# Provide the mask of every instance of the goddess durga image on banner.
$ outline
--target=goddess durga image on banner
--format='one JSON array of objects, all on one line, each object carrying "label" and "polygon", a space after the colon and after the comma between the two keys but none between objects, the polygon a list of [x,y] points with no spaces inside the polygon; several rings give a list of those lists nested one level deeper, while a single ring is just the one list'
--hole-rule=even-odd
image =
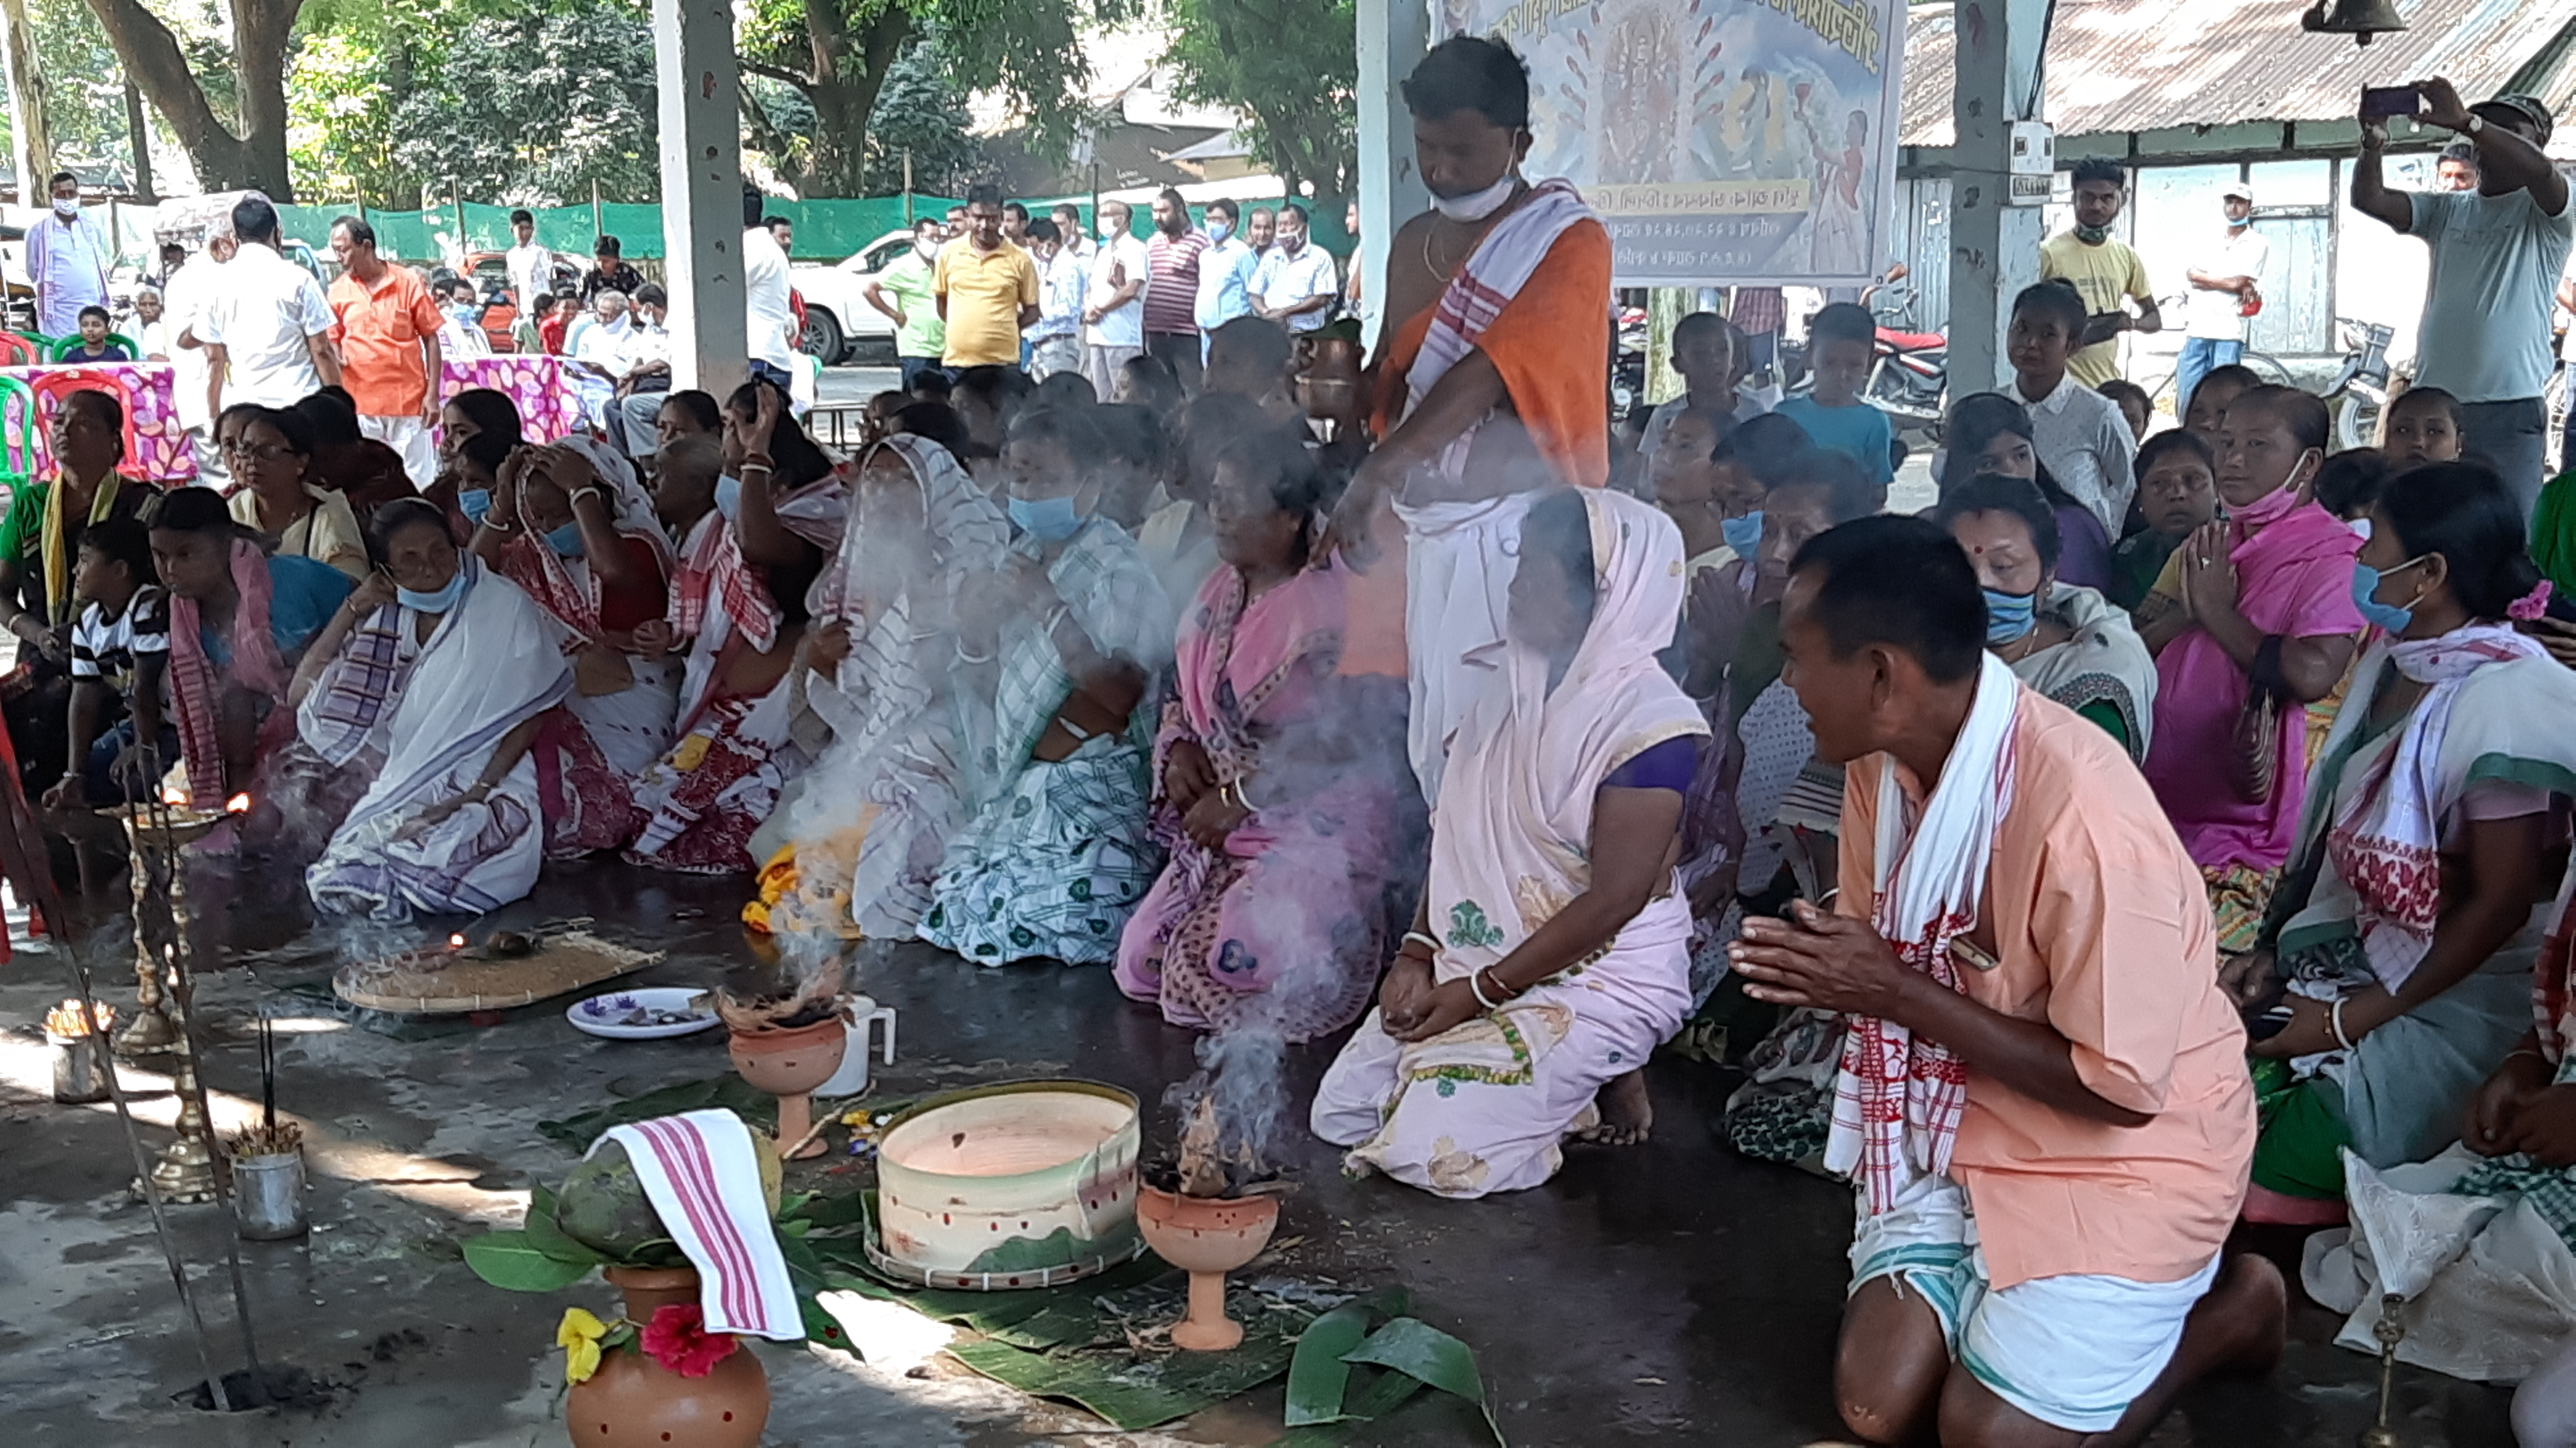
[{"label": "goddess durga image on banner", "polygon": [[1608,32],[1604,54],[1599,60],[1598,104],[1591,108],[1597,118],[1597,180],[1610,184],[1668,183],[1686,179],[1674,159],[1687,133],[1681,69],[1683,48],[1668,9],[1643,4],[1628,9]]}]

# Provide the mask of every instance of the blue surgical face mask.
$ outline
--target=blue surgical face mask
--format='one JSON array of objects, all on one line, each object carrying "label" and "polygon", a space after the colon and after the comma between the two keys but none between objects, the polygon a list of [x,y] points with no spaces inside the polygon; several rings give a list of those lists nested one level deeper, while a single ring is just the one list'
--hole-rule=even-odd
[{"label": "blue surgical face mask", "polygon": [[1998,647],[2016,642],[2030,633],[2035,625],[2037,594],[2006,594],[1990,588],[1982,590],[1988,616],[1987,643],[1989,647]]},{"label": "blue surgical face mask", "polygon": [[558,555],[569,558],[582,556],[584,550],[577,519],[547,532],[544,536],[545,543]]},{"label": "blue surgical face mask", "polygon": [[2356,606],[2366,620],[2392,636],[2401,635],[2414,621],[2413,605],[2399,606],[2378,601],[2377,591],[2384,578],[2421,561],[2419,557],[2384,572],[2356,560],[2354,567],[2353,598]]},{"label": "blue surgical face mask", "polygon": [[1764,516],[1762,510],[1755,510],[1739,518],[1725,518],[1720,523],[1726,546],[1742,559],[1752,559],[1758,551],[1763,535]]},{"label": "blue surgical face mask", "polygon": [[475,488],[460,490],[458,497],[459,511],[472,523],[479,525],[490,510],[492,503],[492,492],[488,489]]},{"label": "blue surgical face mask", "polygon": [[1063,542],[1079,532],[1084,522],[1071,497],[1025,499],[1014,496],[1008,500],[1008,515],[1022,531],[1044,543]]},{"label": "blue surgical face mask", "polygon": [[1210,219],[1205,228],[1211,244],[1222,243],[1231,233],[1232,227],[1226,222]]},{"label": "blue surgical face mask", "polygon": [[465,590],[467,579],[465,570],[460,566],[447,585],[438,591],[425,593],[406,588],[397,587],[397,599],[403,607],[426,613],[446,613],[459,602]]},{"label": "blue surgical face mask", "polygon": [[743,484],[737,476],[723,475],[717,481],[714,491],[715,506],[727,521],[734,521],[738,516]]}]

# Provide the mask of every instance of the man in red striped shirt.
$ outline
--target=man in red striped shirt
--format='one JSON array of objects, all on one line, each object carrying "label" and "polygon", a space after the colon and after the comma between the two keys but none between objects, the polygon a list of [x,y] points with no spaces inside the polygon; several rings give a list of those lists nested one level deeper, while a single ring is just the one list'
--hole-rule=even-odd
[{"label": "man in red striped shirt", "polygon": [[1152,203],[1156,229],[1147,246],[1149,277],[1144,300],[1143,326],[1145,351],[1169,363],[1187,390],[1196,392],[1201,376],[1201,342],[1195,314],[1201,256],[1208,246],[1206,237],[1192,227],[1187,203],[1178,191],[1167,187]]}]

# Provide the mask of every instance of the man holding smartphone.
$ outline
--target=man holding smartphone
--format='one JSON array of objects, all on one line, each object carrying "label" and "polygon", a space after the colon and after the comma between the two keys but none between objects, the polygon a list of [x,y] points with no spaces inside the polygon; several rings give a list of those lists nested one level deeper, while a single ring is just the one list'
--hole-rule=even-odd
[{"label": "man holding smartphone", "polygon": [[2465,107],[2450,82],[2438,77],[2417,83],[2416,121],[2461,134],[2477,152],[2478,183],[2470,192],[2411,193],[2387,189],[2381,172],[2388,104],[2379,87],[2366,89],[2361,114],[2362,148],[2350,195],[2355,208],[2427,243],[2432,265],[2419,331],[2416,385],[2445,388],[2460,400],[2464,450],[2491,461],[2529,513],[2544,481],[2547,410],[2541,394],[2553,368],[2551,329],[2553,296],[2576,236],[2567,183],[2543,152],[2554,125],[2546,103],[2529,95],[2507,94]]}]

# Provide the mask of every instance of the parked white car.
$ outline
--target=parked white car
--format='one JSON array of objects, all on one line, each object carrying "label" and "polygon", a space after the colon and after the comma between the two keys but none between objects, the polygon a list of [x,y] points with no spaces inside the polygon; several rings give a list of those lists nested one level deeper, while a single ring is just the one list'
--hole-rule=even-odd
[{"label": "parked white car", "polygon": [[891,358],[894,323],[865,300],[865,291],[883,269],[907,253],[913,243],[910,229],[887,232],[861,251],[832,266],[800,262],[791,266],[790,281],[805,305],[805,321],[799,348],[829,366],[852,358],[863,339]]}]

